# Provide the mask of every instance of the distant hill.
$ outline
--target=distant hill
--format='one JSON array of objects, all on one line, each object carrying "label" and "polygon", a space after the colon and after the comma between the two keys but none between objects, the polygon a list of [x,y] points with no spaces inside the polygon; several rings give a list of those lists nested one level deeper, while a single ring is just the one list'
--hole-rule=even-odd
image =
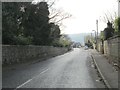
[{"label": "distant hill", "polygon": [[90,33],[81,33],[77,34],[67,34],[71,39],[71,40],[75,42],[80,42],[83,46],[84,44],[84,38],[86,35],[90,35]]}]

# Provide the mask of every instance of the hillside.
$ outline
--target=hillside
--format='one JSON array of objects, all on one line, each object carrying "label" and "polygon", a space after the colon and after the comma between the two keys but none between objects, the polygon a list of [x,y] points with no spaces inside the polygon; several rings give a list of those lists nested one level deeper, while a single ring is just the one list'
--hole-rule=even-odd
[{"label": "hillside", "polygon": [[67,34],[71,39],[71,40],[75,42],[80,42],[83,46],[84,44],[84,38],[86,35],[90,35],[90,33],[81,33],[77,34]]}]

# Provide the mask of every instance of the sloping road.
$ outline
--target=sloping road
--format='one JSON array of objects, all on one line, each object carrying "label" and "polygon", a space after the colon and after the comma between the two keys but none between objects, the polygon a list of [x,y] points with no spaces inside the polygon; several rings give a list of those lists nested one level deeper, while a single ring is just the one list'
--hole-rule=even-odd
[{"label": "sloping road", "polygon": [[95,72],[94,68],[91,67],[91,63],[92,61],[89,55],[89,51],[87,50],[77,48],[72,51],[67,53],[63,55],[58,56],[44,61],[31,64],[30,64],[16,68],[9,70],[3,69],[3,88],[99,88],[99,87],[103,88],[105,86],[100,83],[102,82],[96,82],[97,77],[97,73]]}]

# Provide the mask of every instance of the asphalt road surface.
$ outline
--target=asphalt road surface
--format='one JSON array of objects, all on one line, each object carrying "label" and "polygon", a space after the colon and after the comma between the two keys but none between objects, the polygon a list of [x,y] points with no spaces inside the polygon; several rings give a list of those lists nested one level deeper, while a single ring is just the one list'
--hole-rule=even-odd
[{"label": "asphalt road surface", "polygon": [[93,64],[92,65],[92,60],[90,56],[89,50],[85,50],[82,48],[77,48],[72,51],[56,57],[40,62],[33,63],[31,64],[23,65],[6,69],[3,68],[2,79],[2,84],[3,88],[41,88],[104,88],[104,84],[100,81],[99,82],[99,78]]}]

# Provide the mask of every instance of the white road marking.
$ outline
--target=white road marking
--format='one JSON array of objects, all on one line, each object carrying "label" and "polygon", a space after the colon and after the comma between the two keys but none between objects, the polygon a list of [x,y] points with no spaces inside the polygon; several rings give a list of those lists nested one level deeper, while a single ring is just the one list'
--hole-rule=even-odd
[{"label": "white road marking", "polygon": [[39,76],[39,75],[44,73],[50,69],[47,69],[43,71],[38,75],[32,78],[33,79]]},{"label": "white road marking", "polygon": [[19,88],[30,82],[32,79],[31,79],[27,81],[21,85],[16,88]]},{"label": "white road marking", "polygon": [[16,89],[20,88],[31,81],[32,80],[37,77],[41,74],[42,74],[49,70],[50,69],[47,69],[43,71],[38,75],[36,76],[31,79],[30,79],[24,83],[20,85],[17,87],[15,87],[17,88],[13,90],[18,90]]}]

